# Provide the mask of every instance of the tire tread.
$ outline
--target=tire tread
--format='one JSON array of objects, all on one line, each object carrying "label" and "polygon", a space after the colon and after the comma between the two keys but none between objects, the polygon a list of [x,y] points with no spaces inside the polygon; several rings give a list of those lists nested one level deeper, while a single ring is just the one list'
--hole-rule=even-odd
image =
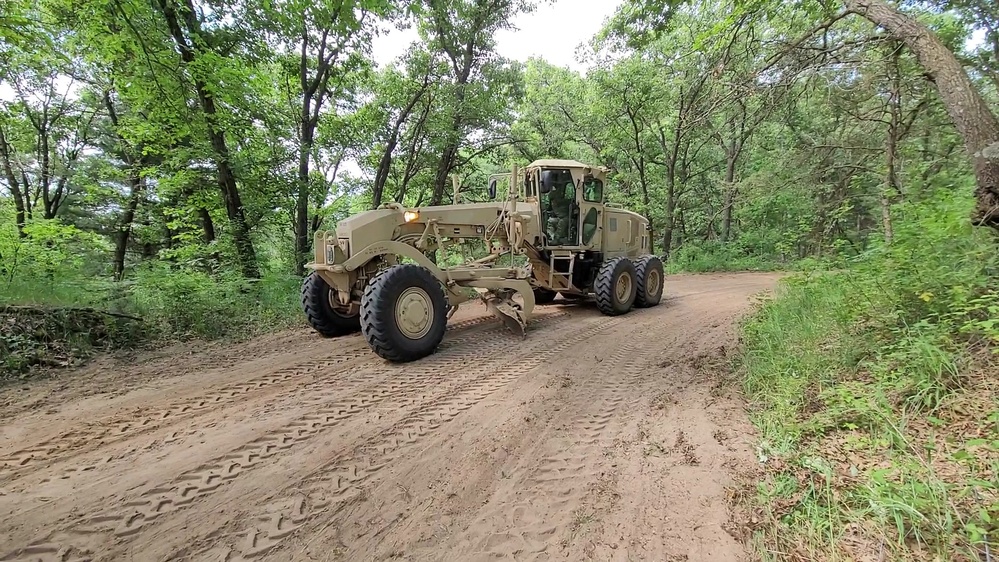
[{"label": "tire tread", "polygon": [[[594,289],[596,304],[601,313],[611,316],[621,315],[627,313],[632,307],[630,304],[625,310],[620,310],[615,307],[614,298],[614,287],[616,279],[616,273],[621,262],[626,260],[630,263],[629,257],[617,257],[604,262],[599,269],[594,282]],[[635,278],[637,278],[633,265],[631,265],[632,273]]]},{"label": "tire tread", "polygon": [[[406,362],[416,360],[431,354],[443,338],[446,327],[447,299],[437,279],[424,268],[414,264],[403,264],[390,267],[371,280],[365,288],[361,305],[360,320],[362,333],[372,350],[381,357],[392,362]],[[400,284],[407,280],[418,279],[423,282],[418,285],[427,290],[434,302],[435,325],[428,334],[425,343],[406,350],[402,345],[403,336],[389,324],[396,318],[393,309],[395,298],[392,292],[398,290]],[[415,285],[410,282],[408,286]]]}]

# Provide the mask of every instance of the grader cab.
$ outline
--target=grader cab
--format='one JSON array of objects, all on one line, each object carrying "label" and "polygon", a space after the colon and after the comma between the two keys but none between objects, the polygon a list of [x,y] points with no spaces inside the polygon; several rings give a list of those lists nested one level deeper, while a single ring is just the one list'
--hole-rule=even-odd
[{"label": "grader cab", "polygon": [[[337,337],[360,331],[375,353],[392,362],[414,361],[432,354],[442,340],[448,320],[461,303],[480,298],[508,327],[524,336],[535,304],[549,304],[560,294],[566,299],[593,299],[601,313],[620,316],[635,307],[650,307],[660,303],[664,285],[663,264],[651,253],[648,221],[638,214],[604,202],[607,170],[570,160],[538,160],[523,168],[489,178],[489,203],[460,203],[459,183],[455,183],[455,204],[412,208],[393,203],[349,217],[338,224],[335,230],[315,233],[315,259],[302,286],[302,307],[311,326],[325,337]],[[457,247],[479,240],[483,255],[454,263]],[[508,192],[498,193],[504,183]]]}]

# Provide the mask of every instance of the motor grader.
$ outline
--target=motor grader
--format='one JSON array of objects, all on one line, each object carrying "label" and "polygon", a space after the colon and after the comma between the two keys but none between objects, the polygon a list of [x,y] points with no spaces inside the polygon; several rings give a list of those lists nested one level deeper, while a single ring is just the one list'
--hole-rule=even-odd
[{"label": "motor grader", "polygon": [[[455,204],[409,208],[393,202],[340,221],[334,230],[315,233],[315,259],[302,285],[302,304],[309,323],[321,336],[336,337],[360,331],[376,354],[392,362],[414,361],[434,353],[444,335],[447,323],[460,304],[478,298],[513,330],[524,336],[535,305],[552,303],[558,295],[567,300],[593,300],[602,314],[619,316],[635,308],[659,305],[664,287],[663,263],[650,252],[649,222],[640,215],[604,201],[607,169],[569,160],[537,160],[521,170],[515,164],[510,173],[489,176],[487,202],[461,203],[460,182],[455,180]],[[480,241],[484,255],[453,264],[456,248],[471,241]],[[507,184],[506,193],[497,193],[501,184]]]}]

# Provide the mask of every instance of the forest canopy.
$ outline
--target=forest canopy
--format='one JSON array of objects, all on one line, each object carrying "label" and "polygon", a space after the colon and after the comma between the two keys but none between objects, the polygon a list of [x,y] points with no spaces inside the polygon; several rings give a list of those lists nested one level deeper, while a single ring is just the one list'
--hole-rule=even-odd
[{"label": "forest canopy", "polygon": [[[513,61],[498,55],[494,35],[535,9],[527,0],[272,2],[6,0],[2,19],[0,145],[3,176],[0,269],[11,296],[43,280],[51,284],[160,277],[165,272],[258,279],[266,275],[302,275],[314,232],[356,211],[393,201],[422,206],[449,202],[452,173],[481,195],[487,174],[540,157],[574,158],[611,167],[613,197],[651,218],[659,253],[684,268],[710,254],[725,268],[782,266],[806,257],[856,254],[872,236],[891,237],[893,204],[929,197],[935,189],[978,190],[982,205],[995,201],[995,108],[999,46],[994,8],[984,1],[896,8],[876,1],[845,1],[843,6],[801,2],[792,9],[778,3],[625,1],[596,37],[578,37],[590,68],[584,73],[539,60]],[[416,28],[419,39],[389,65],[376,65],[369,47],[375,35],[398,26]],[[910,29],[926,30],[929,46],[905,38]],[[979,208],[978,221],[992,224],[994,211]]]}]

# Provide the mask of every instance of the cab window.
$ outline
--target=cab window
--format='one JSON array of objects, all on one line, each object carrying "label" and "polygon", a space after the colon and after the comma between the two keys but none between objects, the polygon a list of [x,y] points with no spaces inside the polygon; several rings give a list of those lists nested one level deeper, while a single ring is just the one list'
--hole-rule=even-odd
[{"label": "cab window", "polygon": [[593,237],[597,230],[598,224],[597,225],[598,215],[597,208],[591,206],[584,219],[582,231],[582,245],[589,245]]},{"label": "cab window", "polygon": [[598,203],[602,202],[603,194],[603,186],[600,180],[593,178],[586,178],[584,181],[583,192],[585,201],[593,203]]}]

